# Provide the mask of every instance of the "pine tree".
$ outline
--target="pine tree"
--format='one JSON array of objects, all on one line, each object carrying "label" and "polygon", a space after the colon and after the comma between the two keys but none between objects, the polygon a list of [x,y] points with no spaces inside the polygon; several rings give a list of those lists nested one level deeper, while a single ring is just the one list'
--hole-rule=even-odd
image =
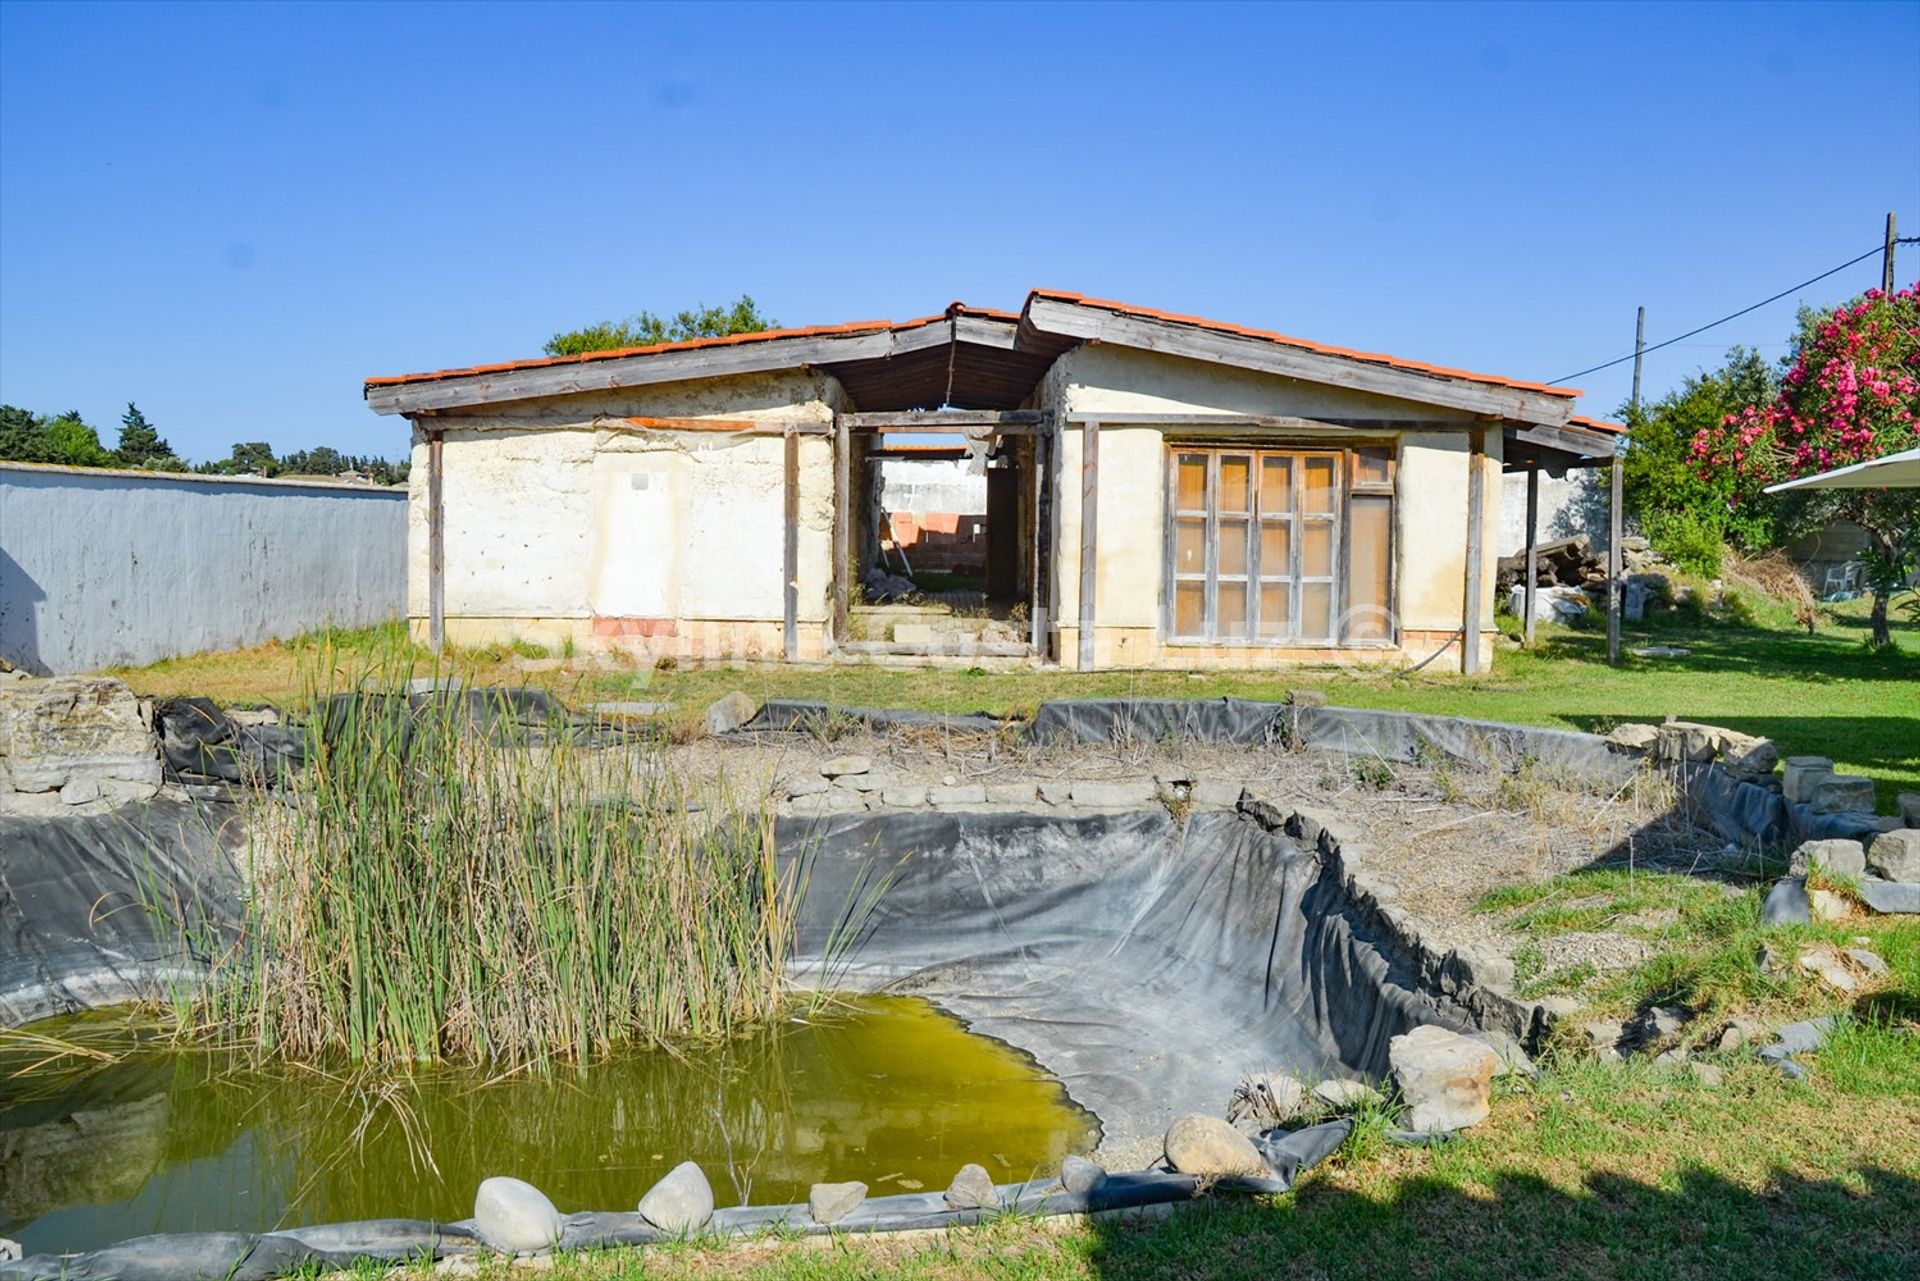
[{"label": "pine tree", "polygon": [[161,438],[134,403],[129,402],[123,420],[115,454],[119,462],[131,467],[157,467],[176,457],[168,442]]}]

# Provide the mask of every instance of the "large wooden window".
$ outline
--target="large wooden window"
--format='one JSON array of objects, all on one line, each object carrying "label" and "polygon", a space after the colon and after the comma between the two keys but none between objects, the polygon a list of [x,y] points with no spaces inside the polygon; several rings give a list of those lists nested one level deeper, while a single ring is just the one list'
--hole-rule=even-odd
[{"label": "large wooden window", "polygon": [[1168,632],[1173,641],[1205,643],[1321,644],[1390,641],[1389,594],[1392,477],[1390,451],[1383,448],[1342,451],[1175,447],[1171,455]]}]

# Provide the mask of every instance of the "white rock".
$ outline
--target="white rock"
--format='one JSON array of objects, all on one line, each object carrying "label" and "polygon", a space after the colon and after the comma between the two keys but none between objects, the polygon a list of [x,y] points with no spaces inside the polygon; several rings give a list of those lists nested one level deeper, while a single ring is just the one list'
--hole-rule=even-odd
[{"label": "white rock", "polygon": [[1390,1040],[1389,1059],[1394,1081],[1411,1111],[1410,1128],[1417,1131],[1450,1132],[1480,1123],[1490,1112],[1490,1085],[1500,1060],[1486,1045],[1436,1025],[1424,1025]]},{"label": "white rock", "polygon": [[1794,850],[1790,858],[1789,875],[1803,877],[1815,866],[1837,876],[1857,878],[1864,873],[1866,865],[1864,850],[1861,841],[1839,838],[1807,840]]},{"label": "white rock", "polygon": [[708,708],[705,719],[708,734],[716,736],[736,731],[746,725],[757,714],[758,706],[745,692],[734,690],[717,700]]},{"label": "white rock", "polygon": [[872,768],[872,762],[869,757],[862,755],[844,755],[831,758],[819,765],[819,771],[824,777],[837,778],[844,775],[859,775],[869,773]]},{"label": "white rock", "polygon": [[1315,1097],[1327,1105],[1341,1109],[1356,1108],[1378,1100],[1380,1096],[1377,1090],[1363,1082],[1338,1078],[1329,1078],[1316,1084],[1312,1092]]},{"label": "white rock", "polygon": [[545,1250],[557,1243],[562,1235],[562,1219],[552,1203],[537,1187],[517,1178],[494,1176],[482,1181],[476,1195],[474,1214],[476,1232],[489,1247],[501,1253],[514,1254]]},{"label": "white rock", "polygon": [[700,1167],[693,1161],[684,1161],[661,1179],[641,1198],[637,1208],[641,1217],[658,1230],[683,1235],[699,1231],[711,1220],[714,1208],[714,1196],[709,1182]]},{"label": "white rock", "polygon": [[828,1225],[838,1221],[860,1205],[868,1193],[868,1185],[863,1182],[848,1182],[812,1185],[808,1197],[809,1216],[818,1224]]},{"label": "white rock", "polygon": [[1876,837],[1865,861],[1881,878],[1890,881],[1913,883],[1920,882],[1920,829],[1904,828],[1883,833]]},{"label": "white rock", "polygon": [[1270,1177],[1270,1170],[1265,1160],[1249,1139],[1223,1120],[1202,1114],[1190,1114],[1177,1119],[1168,1130],[1165,1139],[1165,1156],[1178,1172],[1192,1175]]}]

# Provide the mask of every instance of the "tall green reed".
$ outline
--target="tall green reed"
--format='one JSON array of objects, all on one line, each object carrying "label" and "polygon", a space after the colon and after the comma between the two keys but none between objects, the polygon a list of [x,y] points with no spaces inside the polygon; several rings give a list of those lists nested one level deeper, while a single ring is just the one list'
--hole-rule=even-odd
[{"label": "tall green reed", "polygon": [[660,748],[644,741],[603,742],[592,729],[564,722],[522,726],[501,694],[408,697],[411,663],[371,658],[353,670],[325,649],[314,663],[305,700],[312,708],[306,767],[252,809],[250,859],[253,894],[240,940],[220,959],[191,1016],[200,1029],[294,1060],[373,1062],[456,1060],[513,1066],[556,1058],[587,1058],[614,1048],[721,1037],[781,1014],[801,860],[780,866],[769,809],[732,803],[718,785],[674,777]]}]

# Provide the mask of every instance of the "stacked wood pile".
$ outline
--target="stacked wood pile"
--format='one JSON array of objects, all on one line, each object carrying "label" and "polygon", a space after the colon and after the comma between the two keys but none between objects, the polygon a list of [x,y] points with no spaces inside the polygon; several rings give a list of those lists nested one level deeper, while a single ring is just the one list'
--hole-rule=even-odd
[{"label": "stacked wood pile", "polygon": [[[1592,552],[1588,535],[1578,534],[1568,538],[1539,544],[1536,549],[1537,585],[1583,587],[1591,583],[1604,583],[1607,577],[1605,559]],[[1525,580],[1526,556],[1523,551],[1514,555],[1500,557],[1497,563],[1497,586],[1502,592]]]}]

